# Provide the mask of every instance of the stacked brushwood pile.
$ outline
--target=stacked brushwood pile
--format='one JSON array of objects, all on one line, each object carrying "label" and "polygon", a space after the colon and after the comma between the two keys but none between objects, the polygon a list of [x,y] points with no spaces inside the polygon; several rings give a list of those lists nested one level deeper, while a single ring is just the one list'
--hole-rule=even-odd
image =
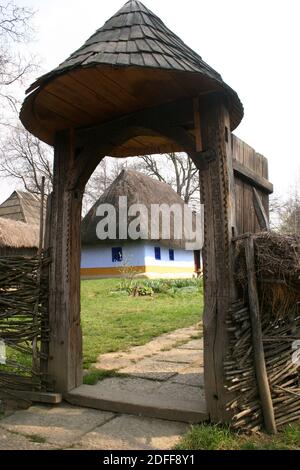
[{"label": "stacked brushwood pile", "polygon": [[37,256],[30,258],[20,256],[16,257],[6,257],[0,258],[0,339],[6,347],[6,361],[2,360],[0,366],[0,389],[2,394],[13,395],[14,390],[37,391],[42,389],[44,381],[39,369],[39,363],[40,359],[46,359],[40,349],[40,341],[42,336],[46,341],[48,333],[48,284],[47,267],[50,261],[48,254],[44,252],[41,257]]},{"label": "stacked brushwood pile", "polygon": [[[296,420],[300,419],[300,237],[295,235],[284,236],[268,232],[254,234],[255,262],[264,353],[268,379],[269,383],[277,428]],[[240,301],[233,304],[228,316],[227,326],[230,338],[230,351],[226,360],[224,367],[228,390],[234,392],[234,396],[228,404],[228,408],[233,416],[233,427],[254,431],[259,430],[263,427],[263,418],[254,365],[252,337],[247,288],[247,271],[245,257],[244,242],[242,238],[236,242],[236,267],[235,272],[237,281],[240,288]]]}]

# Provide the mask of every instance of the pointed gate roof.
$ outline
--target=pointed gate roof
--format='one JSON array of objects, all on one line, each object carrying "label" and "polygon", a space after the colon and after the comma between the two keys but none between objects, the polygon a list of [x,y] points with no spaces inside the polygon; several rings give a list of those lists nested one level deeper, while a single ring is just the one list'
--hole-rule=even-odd
[{"label": "pointed gate roof", "polygon": [[224,93],[228,99],[232,130],[239,124],[243,115],[243,108],[238,96],[222,79],[221,75],[206,63],[162,22],[157,16],[137,0],[130,0],[76,51],[65,61],[54,70],[41,77],[30,87],[21,112],[21,118],[26,128],[48,143],[52,145],[55,132],[62,129],[87,126],[107,121],[132,112],[164,103],[197,96],[206,92],[217,91]]}]

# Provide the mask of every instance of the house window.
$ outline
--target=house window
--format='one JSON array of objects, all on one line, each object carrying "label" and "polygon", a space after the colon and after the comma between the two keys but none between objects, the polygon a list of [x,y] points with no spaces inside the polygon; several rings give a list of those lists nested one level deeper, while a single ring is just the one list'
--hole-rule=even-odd
[{"label": "house window", "polygon": [[122,249],[121,247],[115,247],[113,248],[112,249],[112,262],[121,262],[123,258]]},{"label": "house window", "polygon": [[161,248],[159,247],[155,247],[154,249],[155,255],[155,259],[157,260],[161,260]]},{"label": "house window", "polygon": [[170,261],[174,261],[175,257],[174,255],[174,251],[173,249],[169,249],[169,259]]}]

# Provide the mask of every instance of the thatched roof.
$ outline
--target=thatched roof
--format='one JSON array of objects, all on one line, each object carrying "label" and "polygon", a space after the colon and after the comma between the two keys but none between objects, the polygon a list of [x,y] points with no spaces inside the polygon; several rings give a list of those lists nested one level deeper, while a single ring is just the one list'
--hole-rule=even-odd
[{"label": "thatched roof", "polygon": [[[143,174],[132,170],[123,170],[120,174],[94,205],[82,221],[82,244],[85,245],[107,244],[111,245],[123,241],[121,236],[119,241],[119,198],[123,196],[127,196],[127,202],[128,208],[134,204],[142,204],[148,209],[149,217],[151,212],[151,204],[167,204],[169,207],[175,204],[179,205],[183,208],[184,202],[176,192],[167,184],[154,179]],[[102,241],[98,239],[96,232],[97,225],[102,218],[95,214],[100,204],[110,204],[114,206],[116,210],[116,225],[117,241],[107,240]],[[185,244],[188,240],[185,236],[180,240],[174,238],[173,217],[171,213],[171,221],[170,240],[163,240],[161,223],[158,229],[160,243],[171,247],[185,248]],[[140,231],[151,241],[151,218],[148,224],[142,219]],[[135,217],[128,217],[127,222],[127,226]],[[195,221],[191,210],[189,209],[191,215]],[[183,231],[188,229],[183,227]],[[129,237],[127,241],[132,241]]]},{"label": "thatched roof", "polygon": [[[236,93],[223,80],[221,76],[175,34],[151,11],[139,1],[130,0],[66,60],[55,69],[35,81],[29,89],[21,113],[21,120],[28,130],[49,144],[53,144],[56,131],[64,129],[94,125],[112,120],[125,114],[169,102],[190,98],[213,92],[219,92],[227,98],[231,122],[231,130],[235,129],[243,117],[243,107]],[[217,32],[212,24],[212,35],[217,37]],[[206,18],[200,18],[199,27]]]},{"label": "thatched roof", "polygon": [[40,196],[27,192],[17,190],[12,193],[9,198],[0,205],[0,218],[4,218],[19,221],[24,222],[31,225],[40,225]]},{"label": "thatched roof", "polygon": [[16,249],[21,248],[38,248],[39,242],[39,226],[35,225],[28,224],[23,222],[16,221],[3,218],[0,218],[0,248],[12,248]]}]

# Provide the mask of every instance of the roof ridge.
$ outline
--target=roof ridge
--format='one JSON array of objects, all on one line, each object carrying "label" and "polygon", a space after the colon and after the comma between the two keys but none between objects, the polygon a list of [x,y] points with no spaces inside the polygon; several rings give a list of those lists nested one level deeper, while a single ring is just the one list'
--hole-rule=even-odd
[{"label": "roof ridge", "polygon": [[23,204],[23,200],[22,196],[19,195],[22,193],[17,190],[15,191],[16,193],[19,197],[19,202],[21,210],[22,216],[23,214],[24,222],[27,223],[27,219],[24,208]]},{"label": "roof ridge", "polygon": [[146,180],[158,186],[162,186],[166,188],[170,193],[173,193],[184,203],[183,199],[179,196],[177,192],[174,190],[170,184],[164,181],[161,181],[151,176],[134,169],[130,168],[123,168],[116,178],[112,181],[112,182],[104,191],[93,206],[92,207],[99,202],[99,201],[110,189],[112,187],[121,180],[124,179],[124,175],[132,174],[138,177],[138,178]]},{"label": "roof ridge", "polygon": [[33,193],[29,191],[17,189],[13,191],[19,194],[25,194],[35,198],[36,198],[40,197],[35,193]]}]

